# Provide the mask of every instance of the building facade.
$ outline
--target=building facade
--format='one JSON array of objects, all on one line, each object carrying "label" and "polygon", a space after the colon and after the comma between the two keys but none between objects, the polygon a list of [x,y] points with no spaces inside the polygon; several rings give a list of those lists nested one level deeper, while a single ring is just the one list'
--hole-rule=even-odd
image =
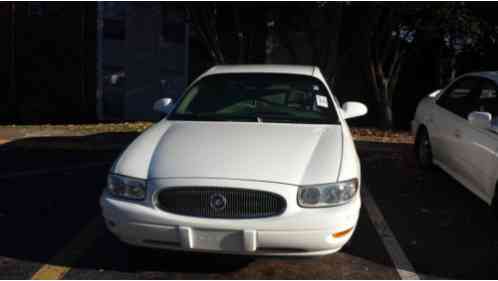
[{"label": "building facade", "polygon": [[189,27],[182,7],[167,3],[99,2],[95,3],[13,2],[0,4],[0,28],[4,37],[4,44],[0,44],[1,51],[0,78],[0,123],[8,124],[37,123],[73,123],[102,121],[153,120],[158,117],[151,109],[154,101],[162,97],[177,97],[188,82],[189,48]]},{"label": "building facade", "polygon": [[152,120],[158,117],[151,109],[153,102],[162,97],[169,97],[176,98],[185,86],[188,79],[188,40],[189,28],[185,21],[183,8],[170,5],[158,3],[99,2],[97,6],[97,102],[97,115],[100,120]]}]

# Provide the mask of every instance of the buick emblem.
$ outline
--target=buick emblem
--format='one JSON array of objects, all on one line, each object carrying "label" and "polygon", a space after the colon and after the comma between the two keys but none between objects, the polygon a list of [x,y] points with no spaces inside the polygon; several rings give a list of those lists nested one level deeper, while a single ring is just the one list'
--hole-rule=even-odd
[{"label": "buick emblem", "polygon": [[220,211],[226,208],[227,202],[227,201],[226,197],[219,193],[214,193],[216,194],[212,194],[209,199],[209,203],[211,208],[216,211]]}]

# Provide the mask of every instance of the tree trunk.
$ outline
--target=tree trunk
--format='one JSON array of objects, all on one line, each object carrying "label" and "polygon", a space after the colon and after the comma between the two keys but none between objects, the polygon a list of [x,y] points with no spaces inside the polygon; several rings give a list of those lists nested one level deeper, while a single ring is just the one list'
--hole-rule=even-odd
[{"label": "tree trunk", "polygon": [[293,64],[297,63],[298,58],[297,57],[297,53],[290,36],[289,32],[285,30],[284,30],[280,32],[279,31],[280,38],[279,38],[282,45],[289,53],[289,64]]},{"label": "tree trunk", "polygon": [[240,16],[239,9],[238,7],[233,7],[233,13],[236,31],[238,43],[238,50],[237,63],[241,64],[244,63],[247,58],[245,50],[245,37],[246,37],[242,29]]},{"label": "tree trunk", "polygon": [[9,43],[10,43],[9,50],[10,51],[9,58],[9,88],[8,103],[11,107],[12,115],[8,117],[12,119],[10,120],[15,120],[16,122],[21,121],[22,116],[21,116],[19,104],[19,100],[17,92],[17,84],[16,53],[16,46],[17,48],[16,39],[16,33],[17,29],[16,22],[16,15],[17,17],[16,6],[18,4],[14,3],[7,4],[10,5],[10,32]]},{"label": "tree trunk", "polygon": [[214,62],[219,64],[220,63],[224,63],[224,57],[221,48],[216,27],[216,13],[212,10],[216,8],[209,6],[203,6],[197,7],[187,7],[186,11],[193,25],[196,30]]},{"label": "tree trunk", "polygon": [[381,116],[381,120],[380,124],[382,129],[389,130],[393,130],[393,119],[391,97],[392,93],[390,90],[392,81],[388,79],[379,79],[381,83],[377,83],[378,87],[375,91],[377,97],[378,105],[378,109]]},{"label": "tree trunk", "polygon": [[380,111],[382,115],[382,125],[381,123],[382,128],[389,131],[393,129],[394,127],[394,123],[392,109],[392,105],[387,101],[382,101],[380,105]]},{"label": "tree trunk", "polygon": [[394,90],[393,84],[390,83],[396,83],[397,79],[393,80],[384,77],[383,72],[379,71],[375,71],[381,68],[381,66],[372,61],[368,65],[368,71],[370,78],[371,85],[377,102],[377,109],[380,116],[380,120],[379,124],[382,129],[388,130],[392,130],[394,124],[393,119],[391,98]]},{"label": "tree trunk", "polygon": [[456,37],[453,33],[452,35],[451,33],[449,42],[450,42],[451,55],[450,64],[450,80],[454,80],[456,77],[456,38],[455,40]]},{"label": "tree trunk", "polygon": [[454,80],[456,77],[456,56],[457,55],[453,54],[450,61],[450,80]]}]

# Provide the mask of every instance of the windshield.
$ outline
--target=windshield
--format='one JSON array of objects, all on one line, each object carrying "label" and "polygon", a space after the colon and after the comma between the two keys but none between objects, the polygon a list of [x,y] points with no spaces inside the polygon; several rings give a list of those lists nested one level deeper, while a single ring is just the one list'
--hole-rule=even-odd
[{"label": "windshield", "polygon": [[287,74],[252,74],[221,74],[208,76],[202,79],[192,87],[188,91],[179,102],[174,111],[169,117],[170,120],[221,121],[264,122],[323,124],[338,124],[337,114],[326,88],[320,80],[307,76]]}]

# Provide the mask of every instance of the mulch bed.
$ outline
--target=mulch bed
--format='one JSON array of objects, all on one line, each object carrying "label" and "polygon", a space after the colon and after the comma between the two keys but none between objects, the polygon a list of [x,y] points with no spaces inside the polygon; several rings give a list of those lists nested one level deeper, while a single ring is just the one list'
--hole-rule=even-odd
[{"label": "mulch bed", "polygon": [[[58,125],[0,126],[0,145],[12,147],[31,149],[34,148],[52,148],[86,150],[107,150],[120,149],[126,146],[135,137],[154,123],[147,122],[126,122],[124,123],[108,123],[77,125]],[[414,139],[409,131],[388,131],[372,128],[351,128],[352,133],[355,140],[359,141],[383,143],[395,143],[414,144]],[[9,133],[3,137],[2,132]]]}]

